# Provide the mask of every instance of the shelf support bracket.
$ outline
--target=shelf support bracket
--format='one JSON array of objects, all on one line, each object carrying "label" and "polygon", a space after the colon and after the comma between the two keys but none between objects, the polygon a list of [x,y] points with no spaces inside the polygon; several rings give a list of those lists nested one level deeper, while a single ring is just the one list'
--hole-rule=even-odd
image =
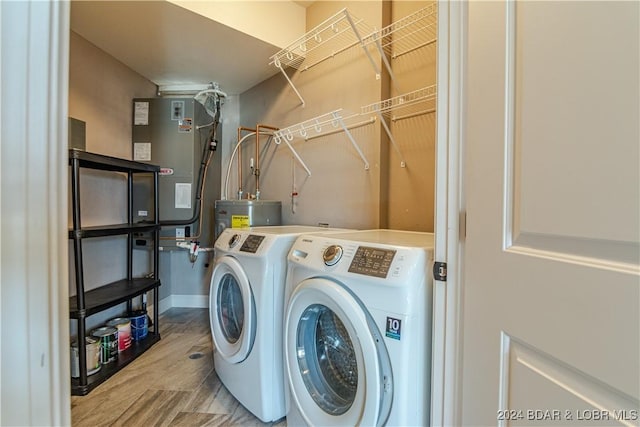
[{"label": "shelf support bracket", "polygon": [[376,113],[393,147],[399,156],[401,160],[400,166],[405,169],[406,163],[402,154],[396,142],[394,137],[382,115],[378,108],[376,108]]},{"label": "shelf support bracket", "polygon": [[333,112],[332,115],[334,119],[338,122],[349,139],[353,146],[356,150],[364,163],[365,170],[369,170],[369,164],[366,158],[345,124],[341,116],[337,112]]},{"label": "shelf support bracket", "polygon": [[309,169],[305,163],[301,158],[294,148],[293,148],[289,142],[286,137],[283,137],[284,141],[294,156],[301,165],[305,170],[308,176],[311,176],[311,173]]},{"label": "shelf support bracket", "polygon": [[276,59],[274,65],[280,70],[295,93],[299,99],[301,103],[302,107],[306,106],[305,105],[305,102],[303,98],[289,77],[282,66],[282,65],[278,59]]},{"label": "shelf support bracket", "polygon": [[391,66],[387,57],[383,49],[381,44],[380,39],[377,39],[375,43],[382,60],[389,75],[391,81],[395,90],[399,93],[399,90],[397,86],[394,74],[393,74]]},{"label": "shelf support bracket", "polygon": [[359,41],[362,48],[369,60],[376,74],[376,79],[379,80],[381,75],[381,70],[380,70],[367,49],[366,45],[362,36],[358,30],[351,16],[346,12],[346,17],[355,34]]}]

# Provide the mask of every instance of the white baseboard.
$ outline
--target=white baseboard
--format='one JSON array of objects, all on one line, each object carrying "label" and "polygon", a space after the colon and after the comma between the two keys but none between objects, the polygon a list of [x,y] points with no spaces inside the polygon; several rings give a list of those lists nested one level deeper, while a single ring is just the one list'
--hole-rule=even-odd
[{"label": "white baseboard", "polygon": [[209,308],[209,295],[171,295],[159,301],[159,314],[160,314],[171,308],[175,307],[186,308]]}]

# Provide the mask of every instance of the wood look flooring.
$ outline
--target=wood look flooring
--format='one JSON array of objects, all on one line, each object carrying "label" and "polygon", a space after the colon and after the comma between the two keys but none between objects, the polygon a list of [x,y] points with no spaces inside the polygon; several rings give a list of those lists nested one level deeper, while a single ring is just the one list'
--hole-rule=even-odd
[{"label": "wood look flooring", "polygon": [[226,389],[219,380],[214,369],[213,358],[213,348],[209,326],[208,309],[182,308],[171,308],[159,316],[161,340],[147,352],[85,396],[71,396],[72,426],[129,426],[183,426],[187,427],[202,426],[271,426],[286,427],[286,420],[281,420],[273,424],[263,423],[244,408]]}]

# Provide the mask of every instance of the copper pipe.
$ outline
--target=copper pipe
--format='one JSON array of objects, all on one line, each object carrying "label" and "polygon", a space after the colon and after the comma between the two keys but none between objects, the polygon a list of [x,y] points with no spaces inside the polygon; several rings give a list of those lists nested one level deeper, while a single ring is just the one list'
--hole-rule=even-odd
[{"label": "copper pipe", "polygon": [[261,124],[256,124],[256,146],[255,150],[256,162],[255,174],[256,180],[255,178],[256,186],[256,198],[259,199],[259,177],[260,173],[259,160],[259,146],[260,128],[271,130],[279,130],[279,128],[267,125]]},{"label": "copper pipe", "polygon": [[[242,147],[238,147],[238,195],[241,199],[242,189]],[[238,127],[237,133],[238,133],[237,139],[237,143],[239,143],[241,139],[241,132],[243,131],[256,132],[256,129],[246,127]]]}]

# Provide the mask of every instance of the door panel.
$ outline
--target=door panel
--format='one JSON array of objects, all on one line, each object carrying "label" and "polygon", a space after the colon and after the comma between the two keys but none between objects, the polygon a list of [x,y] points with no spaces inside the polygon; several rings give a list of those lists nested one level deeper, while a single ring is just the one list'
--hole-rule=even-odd
[{"label": "door panel", "polygon": [[544,5],[533,2],[510,3],[505,17],[507,50],[506,107],[508,131],[506,135],[507,169],[507,207],[512,207],[506,222],[512,225],[513,245],[563,254],[605,259],[623,263],[634,263],[638,260],[637,239],[640,225],[637,198],[640,170],[638,166],[640,144],[628,144],[640,140],[637,122],[639,84],[637,55],[633,58],[626,43],[616,42],[638,33],[636,21],[624,17],[631,11],[624,7],[603,7],[595,3],[550,2]]},{"label": "door panel", "polygon": [[[638,2],[471,2],[468,7],[468,26],[464,129],[466,153],[464,174],[467,212],[463,298],[462,425],[637,425],[640,390],[640,265],[639,116],[639,6]],[[503,408],[523,411],[520,419],[498,419]],[[538,419],[535,410],[559,410],[558,419]],[[587,419],[606,414],[607,419]]]},{"label": "door panel", "polygon": [[[501,361],[502,400],[499,405],[504,408],[510,408],[509,412],[498,414],[498,419],[511,419],[509,425],[532,425],[559,426],[573,423],[577,425],[616,426],[622,425],[633,426],[632,420],[637,417],[637,402],[603,382],[595,380],[557,359],[504,334],[502,343],[504,352]],[[531,393],[532,389],[540,392]]]}]

